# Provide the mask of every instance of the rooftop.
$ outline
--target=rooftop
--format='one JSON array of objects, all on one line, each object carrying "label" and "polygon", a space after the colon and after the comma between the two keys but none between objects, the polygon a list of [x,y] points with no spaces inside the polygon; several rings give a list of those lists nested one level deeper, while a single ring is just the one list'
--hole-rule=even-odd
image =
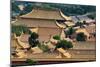
[{"label": "rooftop", "polygon": [[20,16],[22,18],[29,18],[42,19],[51,19],[60,20],[64,20],[64,19],[61,15],[59,10],[51,10],[39,9],[33,9],[30,13]]}]

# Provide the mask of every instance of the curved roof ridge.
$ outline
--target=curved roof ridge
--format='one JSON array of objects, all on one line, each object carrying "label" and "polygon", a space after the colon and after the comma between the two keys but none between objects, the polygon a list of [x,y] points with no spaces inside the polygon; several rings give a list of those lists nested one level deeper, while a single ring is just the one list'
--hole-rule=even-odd
[{"label": "curved roof ridge", "polygon": [[65,18],[65,20],[71,20],[73,19],[69,16],[64,15],[60,9],[60,13],[63,18]]},{"label": "curved roof ridge", "polygon": [[52,10],[54,11],[50,10],[38,9],[33,9],[32,11],[24,15],[20,16],[22,18],[28,18],[41,19],[50,19],[61,20],[65,20],[63,16],[62,18],[62,15],[61,15],[59,10]]},{"label": "curved roof ridge", "polygon": [[22,17],[26,15],[28,15],[33,12],[33,8],[32,11],[29,12],[29,13],[19,16]]}]

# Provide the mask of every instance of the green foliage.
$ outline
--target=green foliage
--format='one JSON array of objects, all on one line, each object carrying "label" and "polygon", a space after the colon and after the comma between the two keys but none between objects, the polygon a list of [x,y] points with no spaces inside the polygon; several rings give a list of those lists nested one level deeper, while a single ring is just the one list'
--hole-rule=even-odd
[{"label": "green foliage", "polygon": [[21,12],[20,11],[19,7],[18,6],[15,2],[11,2],[12,6],[11,8],[12,10],[13,11],[17,13]]},{"label": "green foliage", "polygon": [[21,34],[21,32],[19,31],[17,31],[15,32],[16,36],[20,36]]},{"label": "green foliage", "polygon": [[43,44],[38,44],[38,47],[42,50],[44,51],[42,52],[48,52],[49,50],[48,46]]},{"label": "green foliage", "polygon": [[72,28],[74,27],[70,27],[66,32],[65,30],[65,34],[68,35],[72,35],[75,31],[76,30]]},{"label": "green foliage", "polygon": [[67,49],[72,48],[73,48],[72,42],[64,40],[62,40],[56,44],[56,49],[59,48]]},{"label": "green foliage", "polygon": [[38,34],[34,32],[33,32],[29,38],[29,44],[33,47],[37,46],[39,43],[38,38]]},{"label": "green foliage", "polygon": [[72,42],[68,41],[67,44],[68,44],[67,46],[68,50],[69,48],[73,48]]},{"label": "green foliage", "polygon": [[20,36],[22,32],[24,33],[31,34],[31,32],[26,26],[22,25],[12,25],[11,28],[11,32],[17,34],[15,35]]},{"label": "green foliage", "polygon": [[76,39],[78,41],[86,41],[86,35],[83,34],[85,33],[80,32],[82,33],[78,33]]},{"label": "green foliage", "polygon": [[37,39],[39,37],[37,33],[33,32],[31,35],[32,40],[33,39]]},{"label": "green foliage", "polygon": [[96,14],[91,14],[86,16],[89,17],[91,19],[96,19]]},{"label": "green foliage", "polygon": [[36,64],[38,62],[30,59],[28,59],[27,58],[26,63],[31,64]]},{"label": "green foliage", "polygon": [[60,40],[60,36],[59,35],[55,35],[54,37],[53,35],[53,39]]},{"label": "green foliage", "polygon": [[[91,12],[96,12],[96,7],[94,6],[84,5],[80,5],[66,4],[62,4],[48,3],[41,3],[31,2],[33,3],[27,2],[16,1],[11,4],[14,4],[12,10],[13,11],[18,12],[19,10],[20,13],[24,14],[29,12],[34,8],[38,8],[49,9],[47,10],[51,9],[49,10],[54,9],[60,9],[64,14],[68,16],[69,14],[69,16],[72,15],[80,15],[85,14]],[[20,12],[19,8],[18,7],[19,4],[23,4],[25,7],[24,11],[22,12]]]}]

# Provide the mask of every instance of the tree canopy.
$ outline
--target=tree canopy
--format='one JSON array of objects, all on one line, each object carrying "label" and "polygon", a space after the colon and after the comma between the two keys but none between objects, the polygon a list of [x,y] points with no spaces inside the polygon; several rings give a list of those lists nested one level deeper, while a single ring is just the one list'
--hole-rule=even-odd
[{"label": "tree canopy", "polygon": [[20,5],[21,4],[25,6],[24,10],[20,13],[24,14],[30,12],[33,8],[37,8],[50,9],[50,10],[53,9],[60,9],[64,14],[68,16],[69,14],[69,16],[72,15],[80,15],[85,14],[91,12],[96,12],[96,7],[95,6],[83,5],[79,5],[69,4],[65,4],[51,3],[41,3],[33,2],[19,1],[16,1],[12,2],[12,7],[13,5],[12,10],[12,11],[19,12],[21,11],[19,10],[18,5]]},{"label": "tree canopy", "polygon": [[81,32],[77,34],[76,40],[79,41],[86,41],[86,35],[83,33]]},{"label": "tree canopy", "polygon": [[65,34],[68,35],[72,35],[75,31],[76,30],[72,28],[74,27],[69,27],[67,31],[65,31]]},{"label": "tree canopy", "polygon": [[38,45],[39,44],[38,37],[39,37],[37,33],[33,32],[29,38],[29,40],[28,40],[30,45],[32,46],[30,47],[34,47]]},{"label": "tree canopy", "polygon": [[68,49],[73,47],[72,42],[64,40],[60,40],[56,45],[56,49],[59,48]]},{"label": "tree canopy", "polygon": [[54,37],[53,35],[53,39],[60,40],[60,36],[59,35],[55,35]]},{"label": "tree canopy", "polygon": [[27,26],[21,25],[11,25],[11,32],[16,34],[18,36],[22,35],[20,34],[23,33],[31,34],[31,32],[28,28]]}]

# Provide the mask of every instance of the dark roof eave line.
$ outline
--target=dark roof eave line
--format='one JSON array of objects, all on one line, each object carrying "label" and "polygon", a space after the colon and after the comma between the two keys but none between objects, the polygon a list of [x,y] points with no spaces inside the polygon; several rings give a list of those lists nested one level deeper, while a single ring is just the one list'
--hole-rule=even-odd
[{"label": "dark roof eave line", "polygon": [[48,20],[66,20],[64,18],[62,19],[55,19],[47,18],[49,19],[43,18],[37,18],[25,17],[21,17],[19,18],[26,19],[37,19]]}]

